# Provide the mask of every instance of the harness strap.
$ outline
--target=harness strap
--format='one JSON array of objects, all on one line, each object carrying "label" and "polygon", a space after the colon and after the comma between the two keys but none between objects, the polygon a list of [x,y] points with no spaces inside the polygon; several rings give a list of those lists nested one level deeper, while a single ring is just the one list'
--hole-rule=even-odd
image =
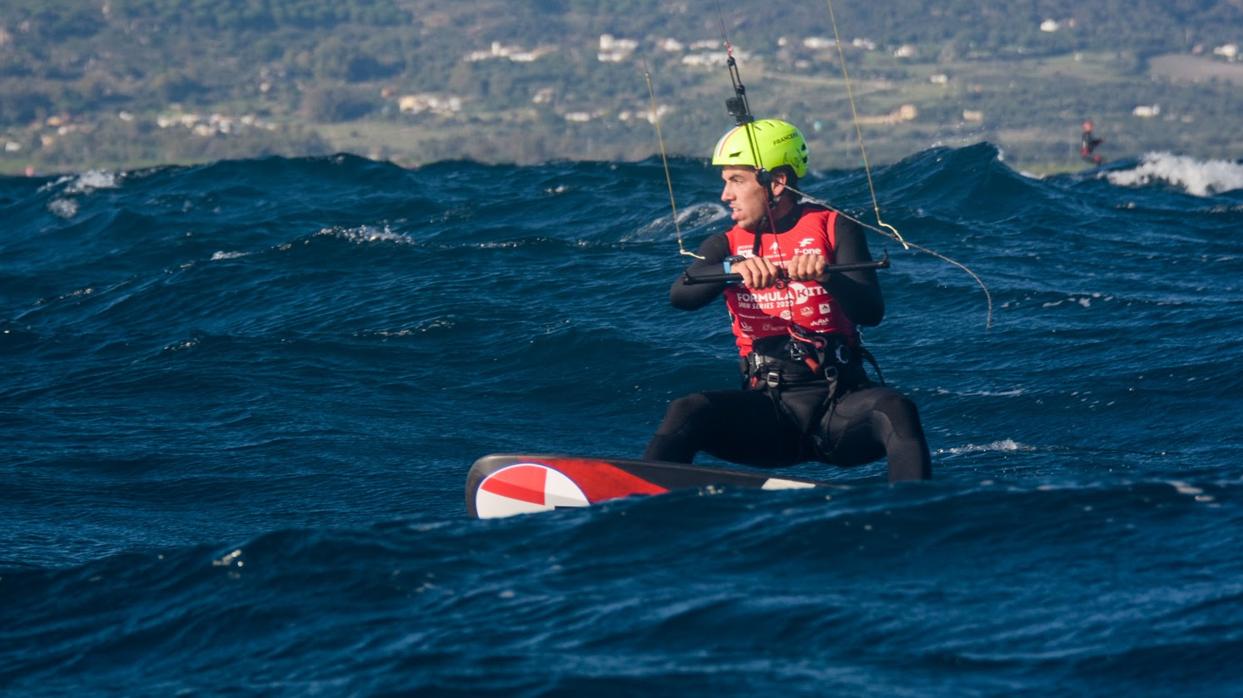
[{"label": "harness strap", "polygon": [[[754,351],[743,358],[744,388],[765,390],[773,401],[776,408],[801,427],[800,458],[818,458],[827,453],[818,439],[811,438],[816,429],[831,417],[839,400],[845,392],[859,383],[859,375],[866,385],[867,375],[861,363],[866,362],[871,365],[880,384],[884,385],[883,375],[873,354],[860,344],[857,339],[831,335],[802,334],[791,331],[787,340],[770,347],[766,353]],[[782,398],[783,389],[823,382],[827,389],[823,401],[802,420]],[[857,372],[856,378],[848,383],[845,374]],[[837,448],[834,443],[828,453]]]}]

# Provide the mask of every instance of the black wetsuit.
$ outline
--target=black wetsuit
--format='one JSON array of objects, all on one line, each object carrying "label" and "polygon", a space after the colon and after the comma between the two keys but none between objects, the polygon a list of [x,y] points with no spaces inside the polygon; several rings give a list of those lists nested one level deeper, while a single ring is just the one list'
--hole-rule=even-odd
[{"label": "black wetsuit", "polygon": [[1080,153],[1082,158],[1086,161],[1099,166],[1103,161],[1103,157],[1093,152],[1104,140],[1096,137],[1092,131],[1084,131],[1082,135]]},{"label": "black wetsuit", "polygon": [[[782,337],[757,340],[751,361],[744,360],[744,384],[741,390],[704,391],[673,400],[643,459],[689,463],[700,450],[727,461],[762,467],[778,467],[813,460],[844,466],[863,464],[887,456],[890,482],[927,479],[931,476],[930,453],[914,402],[892,388],[876,385],[867,377],[860,351],[846,338],[830,337],[830,349],[842,345],[834,383],[789,355],[791,340]],[[883,317],[884,306],[875,270],[831,274],[827,287],[856,325],[877,325]],[[835,262],[841,264],[871,260],[862,228],[842,216],[837,216]],[[671,286],[670,297],[674,307],[690,311],[704,307],[722,295],[726,284],[686,285],[680,276]],[[706,239],[697,252],[705,258],[691,265],[690,272],[718,272],[731,251],[724,232]],[[788,230],[805,209],[801,205],[776,227],[779,231]]]}]

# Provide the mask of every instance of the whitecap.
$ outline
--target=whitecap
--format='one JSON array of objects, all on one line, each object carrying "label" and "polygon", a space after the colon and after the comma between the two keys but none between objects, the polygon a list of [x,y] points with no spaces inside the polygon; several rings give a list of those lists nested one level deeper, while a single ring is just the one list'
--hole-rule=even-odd
[{"label": "whitecap", "polygon": [[1178,493],[1191,496],[1202,494],[1203,490],[1199,488],[1182,481],[1170,481],[1170,483]]},{"label": "whitecap", "polygon": [[1016,388],[1005,390],[987,390],[965,391],[955,391],[945,388],[938,387],[935,391],[939,395],[954,395],[964,397],[1017,397],[1025,394],[1026,390],[1022,388]]},{"label": "whitecap", "polygon": [[1211,503],[1215,501],[1214,496],[1207,494],[1200,488],[1183,481],[1173,480],[1168,482],[1180,494],[1191,497],[1197,502],[1206,503]]},{"label": "whitecap", "polygon": [[217,559],[212,559],[212,565],[219,567],[227,567],[235,565],[241,568],[245,562],[239,559],[243,554],[242,549],[236,549]]},{"label": "whitecap", "polygon": [[353,227],[345,227],[335,226],[319,230],[315,235],[337,237],[355,243],[388,242],[403,244],[414,244],[414,240],[406,235],[394,232],[386,225],[381,229],[368,225]]},{"label": "whitecap", "polygon": [[1188,193],[1202,197],[1217,193],[1239,189],[1243,189],[1243,164],[1222,160],[1200,160],[1187,156],[1176,155],[1166,152],[1146,153],[1138,166],[1133,169],[1106,173],[1106,177],[1113,185],[1134,187],[1147,185],[1155,181],[1163,181],[1181,188]]},{"label": "whitecap", "polygon": [[963,446],[937,450],[939,454],[959,455],[966,453],[997,452],[1036,451],[1036,447],[1019,443],[1011,439],[1006,439],[984,444],[968,444]]},{"label": "whitecap", "polygon": [[166,345],[162,351],[171,353],[196,348],[199,344],[199,338],[192,338]]},{"label": "whitecap", "polygon": [[66,219],[72,218],[79,212],[79,205],[77,201],[73,199],[55,199],[48,203],[48,210],[56,216]]},{"label": "whitecap", "polygon": [[39,191],[51,190],[63,186],[63,192],[67,194],[78,194],[89,193],[95,190],[116,188],[124,178],[124,174],[99,170],[89,170],[82,173],[62,176],[40,187]]}]

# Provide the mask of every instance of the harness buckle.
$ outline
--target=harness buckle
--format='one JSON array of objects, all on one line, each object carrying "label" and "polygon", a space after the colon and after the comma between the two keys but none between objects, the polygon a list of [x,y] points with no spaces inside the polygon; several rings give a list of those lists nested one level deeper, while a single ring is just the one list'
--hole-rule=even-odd
[{"label": "harness buckle", "polygon": [[834,352],[834,358],[837,364],[842,365],[846,365],[850,363],[853,357],[849,347],[844,343],[838,343]]}]

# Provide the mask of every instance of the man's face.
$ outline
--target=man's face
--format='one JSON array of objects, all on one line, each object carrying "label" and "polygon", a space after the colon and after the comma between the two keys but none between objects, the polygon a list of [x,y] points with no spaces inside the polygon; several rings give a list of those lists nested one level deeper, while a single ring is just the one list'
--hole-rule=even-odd
[{"label": "man's face", "polygon": [[727,166],[722,169],[721,174],[724,184],[721,200],[731,207],[732,219],[736,225],[753,232],[757,230],[767,211],[767,195],[765,189],[758,183],[754,168]]}]

